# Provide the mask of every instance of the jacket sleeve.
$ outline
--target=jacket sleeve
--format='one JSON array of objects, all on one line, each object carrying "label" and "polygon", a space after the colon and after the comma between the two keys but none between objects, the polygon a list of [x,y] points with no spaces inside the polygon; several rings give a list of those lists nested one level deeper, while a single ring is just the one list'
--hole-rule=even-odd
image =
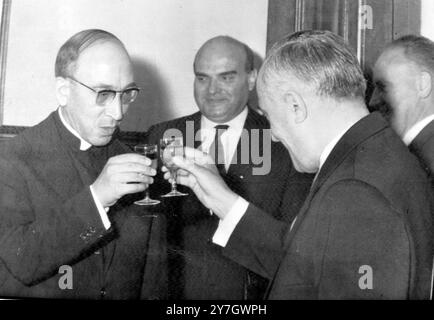
[{"label": "jacket sleeve", "polygon": [[255,206],[250,204],[246,212],[236,227],[223,251],[224,255],[254,272],[266,278],[271,279],[275,273],[283,256],[284,250],[284,239],[286,232],[289,227],[288,223],[278,220]]},{"label": "jacket sleeve", "polygon": [[50,207],[38,200],[38,194],[43,198],[47,191],[39,184],[33,184],[28,181],[38,181],[36,174],[17,159],[12,162],[0,157],[0,258],[11,274],[25,285],[30,286],[38,283],[52,276],[61,265],[73,263],[92,253],[92,249],[107,235],[111,233],[111,228],[107,231],[104,227],[89,188],[85,188],[65,201],[58,201],[55,207]]}]

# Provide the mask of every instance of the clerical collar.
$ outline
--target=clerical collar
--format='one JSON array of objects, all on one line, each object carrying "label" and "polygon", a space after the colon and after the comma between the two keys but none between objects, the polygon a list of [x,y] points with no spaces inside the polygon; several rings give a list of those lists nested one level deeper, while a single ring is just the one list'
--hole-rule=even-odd
[{"label": "clerical collar", "polygon": [[58,110],[59,116],[62,123],[68,131],[80,140],[80,149],[81,151],[85,151],[89,149],[92,145],[81,137],[75,129],[71,127],[65,119],[62,114],[62,107],[59,107]]},{"label": "clerical collar", "polygon": [[403,137],[403,140],[406,145],[409,146],[422,130],[430,123],[434,120],[434,113],[418,122],[414,125],[407,131]]}]

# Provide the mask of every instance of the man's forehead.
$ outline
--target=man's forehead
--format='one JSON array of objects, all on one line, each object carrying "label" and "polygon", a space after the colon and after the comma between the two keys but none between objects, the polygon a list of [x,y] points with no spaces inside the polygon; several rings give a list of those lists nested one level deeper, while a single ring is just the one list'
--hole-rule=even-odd
[{"label": "man's forehead", "polygon": [[244,68],[247,59],[245,51],[240,46],[224,43],[220,44],[211,44],[207,45],[200,49],[197,55],[195,63],[195,69],[202,68],[213,68],[219,66],[223,67],[225,65],[234,67],[243,66]]},{"label": "man's forehead", "polygon": [[129,64],[130,60],[129,56],[125,49],[121,44],[114,41],[105,41],[103,42],[97,42],[88,47],[81,52],[79,57],[77,61],[79,64],[83,64],[88,63],[92,65],[96,65],[99,63],[107,63],[111,62],[111,64]]},{"label": "man's forehead", "polygon": [[94,44],[83,51],[77,61],[76,74],[96,75],[103,75],[111,73],[115,73],[124,76],[129,76],[130,72],[132,75],[132,65],[128,54],[123,46],[113,41],[109,42],[103,42]]},{"label": "man's forehead", "polygon": [[227,57],[216,57],[212,59],[198,61],[195,65],[195,73],[212,73],[219,74],[242,69],[244,70],[244,64],[236,60],[231,59]]}]

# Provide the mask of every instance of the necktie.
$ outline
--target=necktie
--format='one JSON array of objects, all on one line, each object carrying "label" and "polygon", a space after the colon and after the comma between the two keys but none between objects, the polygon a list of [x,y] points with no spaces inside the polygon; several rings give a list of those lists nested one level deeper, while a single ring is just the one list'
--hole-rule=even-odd
[{"label": "necktie", "polygon": [[214,158],[216,166],[220,174],[223,175],[226,173],[225,166],[225,155],[223,145],[221,139],[221,135],[230,127],[227,125],[217,125],[214,127],[216,130],[213,144],[211,145],[210,150],[211,155],[214,155]]}]

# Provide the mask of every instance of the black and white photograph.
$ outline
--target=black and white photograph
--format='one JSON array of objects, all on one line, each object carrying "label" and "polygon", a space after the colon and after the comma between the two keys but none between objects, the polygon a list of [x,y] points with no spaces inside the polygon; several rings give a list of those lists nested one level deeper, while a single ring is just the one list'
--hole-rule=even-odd
[{"label": "black and white photograph", "polygon": [[434,143],[434,0],[0,0],[0,300],[51,301],[152,301],[159,304],[163,318],[227,316],[270,316],[273,300],[432,300],[433,287]]}]

